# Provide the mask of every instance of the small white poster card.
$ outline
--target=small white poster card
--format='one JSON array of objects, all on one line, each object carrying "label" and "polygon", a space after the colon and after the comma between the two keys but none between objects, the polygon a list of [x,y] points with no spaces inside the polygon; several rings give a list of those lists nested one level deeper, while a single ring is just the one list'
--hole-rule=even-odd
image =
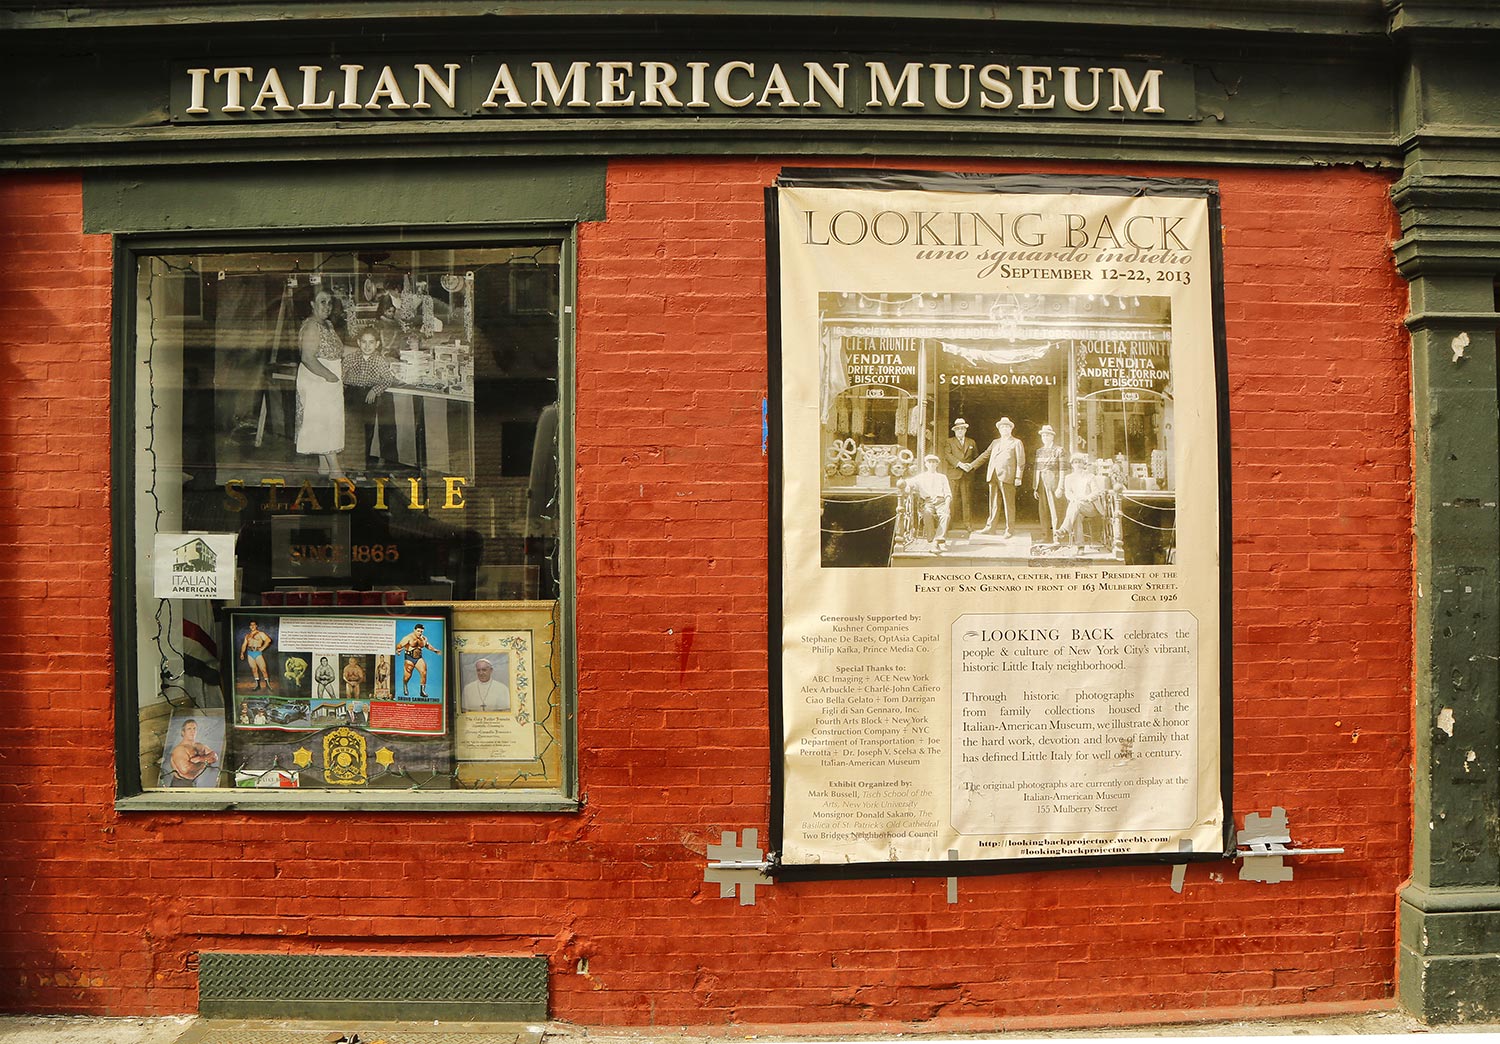
[{"label": "small white poster card", "polygon": [[205,533],[158,533],[155,538],[154,555],[155,598],[213,599],[233,600],[235,592],[235,534]]}]

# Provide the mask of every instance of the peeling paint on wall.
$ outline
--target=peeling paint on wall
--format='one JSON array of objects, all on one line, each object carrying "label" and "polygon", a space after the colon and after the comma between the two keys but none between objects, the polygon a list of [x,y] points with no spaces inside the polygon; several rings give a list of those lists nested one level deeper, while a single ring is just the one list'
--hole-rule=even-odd
[{"label": "peeling paint on wall", "polygon": [[1440,712],[1437,721],[1437,727],[1443,731],[1450,737],[1454,735],[1455,719],[1452,709],[1444,707]]}]

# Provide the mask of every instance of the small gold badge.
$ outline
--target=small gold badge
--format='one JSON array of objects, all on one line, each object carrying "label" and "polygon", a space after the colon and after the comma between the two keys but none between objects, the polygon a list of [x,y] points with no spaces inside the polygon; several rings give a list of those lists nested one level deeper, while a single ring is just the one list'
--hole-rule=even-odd
[{"label": "small gold badge", "polygon": [[325,735],[323,743],[324,765],[323,771],[326,782],[336,785],[363,785],[367,783],[366,743],[363,736],[351,729],[340,727]]}]

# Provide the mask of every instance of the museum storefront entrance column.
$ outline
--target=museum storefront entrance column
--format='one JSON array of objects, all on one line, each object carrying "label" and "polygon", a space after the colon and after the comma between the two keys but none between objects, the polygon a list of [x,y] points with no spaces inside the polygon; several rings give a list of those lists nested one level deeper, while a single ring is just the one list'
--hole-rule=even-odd
[{"label": "museum storefront entrance column", "polygon": [[1500,736],[1496,707],[1500,605],[1497,601],[1500,541],[1496,377],[1497,275],[1500,271],[1500,179],[1489,159],[1500,122],[1489,101],[1500,86],[1492,56],[1500,19],[1488,12],[1467,27],[1408,1],[1392,19],[1414,63],[1402,113],[1408,151],[1405,175],[1392,192],[1403,224],[1394,252],[1399,271],[1409,282],[1415,453],[1416,605],[1413,865],[1410,883],[1400,892],[1399,1000],[1428,1022],[1488,1022],[1500,1017]]}]

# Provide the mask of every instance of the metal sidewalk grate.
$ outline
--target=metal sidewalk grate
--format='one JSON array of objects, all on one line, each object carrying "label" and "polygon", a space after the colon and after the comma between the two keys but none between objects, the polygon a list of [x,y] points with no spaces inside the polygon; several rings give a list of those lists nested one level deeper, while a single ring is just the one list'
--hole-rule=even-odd
[{"label": "metal sidewalk grate", "polygon": [[210,1019],[283,1020],[303,1019],[336,1020],[332,1029],[358,1029],[356,1021],[419,1025],[430,1021],[495,1023],[547,1019],[548,973],[546,957],[286,954],[203,952],[199,964],[199,1014]]}]

